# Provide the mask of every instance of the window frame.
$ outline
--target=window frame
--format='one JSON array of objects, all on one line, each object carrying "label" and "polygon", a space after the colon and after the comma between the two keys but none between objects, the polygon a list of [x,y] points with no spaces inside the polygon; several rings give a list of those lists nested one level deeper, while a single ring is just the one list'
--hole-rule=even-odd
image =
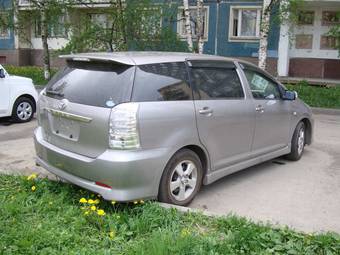
[{"label": "window frame", "polygon": [[[180,39],[182,40],[186,40],[186,37],[182,30],[182,22],[185,22],[184,17],[183,18],[181,14],[184,10],[184,6],[179,6],[177,12],[177,33]],[[204,26],[203,41],[206,42],[208,41],[209,37],[209,6],[205,5],[204,4],[203,9],[206,10],[206,15],[204,18]],[[197,9],[197,6],[189,6],[189,11]],[[198,39],[196,35],[192,35],[193,40],[194,39]]]},{"label": "window frame", "polygon": [[[266,100],[270,101],[275,100],[279,100],[283,101],[283,93],[285,88],[278,82],[272,77],[268,75],[268,74],[257,68],[249,65],[246,65],[242,63],[240,63],[240,64],[244,78],[247,83],[250,94],[254,101],[255,100]],[[245,72],[247,70],[248,70],[256,73],[262,76],[266,79],[274,84],[278,90],[280,95],[280,98],[268,99],[270,98],[255,98],[252,92],[251,87]]]},{"label": "window frame", "polygon": [[[246,90],[240,74],[238,70],[239,70],[235,62],[231,61],[207,60],[191,60],[189,59],[185,62],[187,62],[188,72],[190,84],[191,87],[193,92],[193,100],[214,100],[212,101],[221,100],[246,100],[247,98],[247,92]],[[213,69],[233,69],[240,83],[243,94],[243,96],[241,97],[236,97],[234,98],[230,97],[216,98],[202,99],[201,95],[196,85],[193,80],[192,74],[192,70],[196,68]],[[210,64],[208,66],[204,65],[206,64]],[[225,65],[225,67],[222,66]],[[230,66],[233,65],[232,67]]]},{"label": "window frame", "polygon": [[[54,24],[49,24],[47,25],[48,27],[49,38],[53,39],[57,39],[61,38],[68,39],[68,32],[66,28],[65,27],[65,22],[67,18],[68,17],[64,14],[59,16],[59,19],[62,20],[62,23]],[[34,38],[41,38],[41,34],[42,32],[41,28],[40,17],[37,18],[33,20],[34,24],[35,25],[31,28],[33,29],[32,33],[34,36]],[[56,25],[61,27],[63,31],[63,33],[61,34],[55,34],[55,27]]]},{"label": "window frame", "polygon": [[[240,6],[234,5],[236,6],[230,6],[229,21],[229,30],[228,41],[233,42],[258,42],[260,38],[260,28],[262,12],[262,6],[258,5],[250,6]],[[233,35],[234,25],[234,10],[255,10],[257,11],[256,24],[256,36],[243,36],[239,35],[235,36]],[[242,20],[242,12],[239,11],[238,16],[238,21],[239,19],[238,26],[238,34],[242,33],[241,32]]]}]

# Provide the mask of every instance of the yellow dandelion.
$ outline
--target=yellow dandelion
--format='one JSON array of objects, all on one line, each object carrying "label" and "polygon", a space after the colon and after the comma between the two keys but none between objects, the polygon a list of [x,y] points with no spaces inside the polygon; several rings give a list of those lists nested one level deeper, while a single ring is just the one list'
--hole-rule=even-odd
[{"label": "yellow dandelion", "polygon": [[78,201],[81,203],[87,203],[87,200],[84,198],[82,198]]},{"label": "yellow dandelion", "polygon": [[34,173],[32,174],[26,178],[28,179],[26,180],[33,180],[37,178],[37,175]]},{"label": "yellow dandelion", "polygon": [[113,205],[117,204],[116,203],[116,201],[112,200],[111,203]]},{"label": "yellow dandelion", "polygon": [[132,202],[136,205],[137,203],[138,205],[138,201],[137,201]]},{"label": "yellow dandelion", "polygon": [[181,237],[185,237],[190,235],[191,234],[189,230],[187,229],[182,229],[181,232]]},{"label": "yellow dandelion", "polygon": [[89,208],[93,211],[97,210],[96,209],[96,205],[95,207],[94,205]]},{"label": "yellow dandelion", "polygon": [[99,209],[98,211],[97,209],[97,214],[100,216],[104,216],[105,215],[105,211],[101,209]]},{"label": "yellow dandelion", "polygon": [[99,198],[98,200],[97,198],[95,201],[94,199],[94,204],[99,204],[100,202]]},{"label": "yellow dandelion", "polygon": [[116,235],[116,232],[114,231],[110,231],[109,234],[110,239],[114,239]]},{"label": "yellow dandelion", "polygon": [[84,214],[84,215],[88,215],[89,213],[89,211],[85,211]]},{"label": "yellow dandelion", "polygon": [[93,199],[89,199],[88,202],[90,204],[94,204],[94,200]]},{"label": "yellow dandelion", "polygon": [[145,203],[144,200],[140,200],[140,204],[144,204]]},{"label": "yellow dandelion", "polygon": [[33,191],[37,190],[36,189],[36,186],[32,186],[31,189]]}]

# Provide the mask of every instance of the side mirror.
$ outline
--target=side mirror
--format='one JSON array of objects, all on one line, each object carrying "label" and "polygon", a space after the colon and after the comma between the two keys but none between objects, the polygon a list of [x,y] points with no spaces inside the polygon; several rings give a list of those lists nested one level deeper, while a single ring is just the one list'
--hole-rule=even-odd
[{"label": "side mirror", "polygon": [[5,74],[4,69],[0,69],[0,78],[5,78],[6,77]]},{"label": "side mirror", "polygon": [[298,96],[296,91],[287,91],[289,90],[285,91],[284,92],[282,96],[282,99],[285,100],[296,100]]}]

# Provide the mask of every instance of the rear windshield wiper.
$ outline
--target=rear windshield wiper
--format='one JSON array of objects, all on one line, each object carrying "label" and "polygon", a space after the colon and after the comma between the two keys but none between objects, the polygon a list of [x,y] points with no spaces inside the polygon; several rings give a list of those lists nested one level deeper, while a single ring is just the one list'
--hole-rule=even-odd
[{"label": "rear windshield wiper", "polygon": [[54,95],[62,97],[65,95],[63,93],[50,90],[46,90],[46,94]]}]

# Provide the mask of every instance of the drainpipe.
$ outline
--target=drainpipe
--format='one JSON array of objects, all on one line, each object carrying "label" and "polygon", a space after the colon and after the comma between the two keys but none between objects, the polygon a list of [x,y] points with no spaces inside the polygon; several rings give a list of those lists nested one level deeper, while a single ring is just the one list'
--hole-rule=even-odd
[{"label": "drainpipe", "polygon": [[218,35],[219,21],[219,12],[220,4],[220,0],[217,0],[216,13],[216,19],[215,34],[215,55],[217,55],[218,37],[216,36]]}]

